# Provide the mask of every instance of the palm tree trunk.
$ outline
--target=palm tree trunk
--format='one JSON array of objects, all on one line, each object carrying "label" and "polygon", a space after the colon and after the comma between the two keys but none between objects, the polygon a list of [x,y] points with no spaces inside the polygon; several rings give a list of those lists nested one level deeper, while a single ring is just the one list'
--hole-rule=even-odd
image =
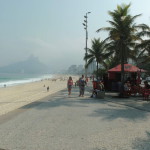
[{"label": "palm tree trunk", "polygon": [[123,41],[122,39],[121,50],[121,87],[120,96],[123,97],[124,97],[124,69],[125,55],[125,44],[124,46]]},{"label": "palm tree trunk", "polygon": [[122,45],[121,52],[121,81],[123,85],[124,83],[124,61],[125,59],[124,56],[125,58],[124,54],[125,54],[124,50],[125,50],[123,46],[125,45]]},{"label": "palm tree trunk", "polygon": [[98,60],[97,63],[97,70],[96,77],[98,80]]}]

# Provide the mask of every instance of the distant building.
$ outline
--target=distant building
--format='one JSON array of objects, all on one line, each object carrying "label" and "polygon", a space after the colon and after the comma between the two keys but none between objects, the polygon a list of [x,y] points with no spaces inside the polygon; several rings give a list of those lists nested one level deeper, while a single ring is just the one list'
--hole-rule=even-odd
[{"label": "distant building", "polygon": [[84,66],[83,65],[79,65],[78,68],[78,74],[83,74],[84,70]]},{"label": "distant building", "polygon": [[68,68],[67,73],[72,74],[83,74],[84,73],[84,69],[83,65],[77,65],[79,66],[75,65],[72,65]]},{"label": "distant building", "polygon": [[94,71],[96,71],[96,61],[94,61],[88,66],[87,71],[88,74],[93,74]]},{"label": "distant building", "polygon": [[[75,65],[71,65],[66,72],[70,74],[84,74],[85,73],[85,69],[84,65],[77,65],[79,66]],[[96,69],[96,61],[94,61],[88,66],[87,71],[88,74],[93,74],[93,73]]]},{"label": "distant building", "polygon": [[77,66],[75,65],[71,65],[68,69],[68,73],[72,74],[76,74],[77,72]]}]

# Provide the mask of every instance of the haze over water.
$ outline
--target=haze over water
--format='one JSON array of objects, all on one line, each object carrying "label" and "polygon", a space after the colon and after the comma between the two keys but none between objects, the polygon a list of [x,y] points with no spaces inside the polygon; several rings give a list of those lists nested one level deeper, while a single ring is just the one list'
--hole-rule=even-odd
[{"label": "haze over water", "polygon": [[149,10],[150,0],[122,0],[124,1],[116,0],[111,1],[109,0],[102,1],[100,0],[62,0],[23,0],[25,1],[17,0],[0,0],[0,18],[1,22],[0,33],[0,66],[5,66],[16,62],[23,61],[30,57],[32,55],[39,58],[40,61],[48,66],[52,71],[56,71],[67,68],[73,64],[80,65],[80,64],[84,65],[83,59],[85,52],[85,32],[84,28],[82,24],[84,21],[84,16],[87,12],[91,12],[88,16],[88,47],[92,46],[91,45],[91,39],[96,37],[103,39],[108,35],[105,33],[96,33],[96,30],[102,27],[108,26],[107,20],[110,19],[107,11],[113,11],[117,6],[117,4],[121,5],[122,3],[129,4],[131,1],[131,6],[130,11],[132,15],[142,14],[142,16],[138,18],[137,23],[144,23],[149,24],[150,20]]}]

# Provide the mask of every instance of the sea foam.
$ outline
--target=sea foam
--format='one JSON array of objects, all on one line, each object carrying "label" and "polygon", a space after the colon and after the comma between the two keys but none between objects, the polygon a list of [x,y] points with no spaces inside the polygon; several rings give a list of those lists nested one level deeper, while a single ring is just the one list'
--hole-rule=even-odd
[{"label": "sea foam", "polygon": [[32,77],[29,77],[29,76],[25,78],[19,79],[10,79],[8,78],[7,80],[3,81],[0,82],[0,87],[4,87],[7,86],[5,87],[9,86],[13,86],[21,84],[29,83],[39,81],[46,79],[49,79],[53,77],[53,75],[51,74],[47,75],[42,75],[33,77],[33,74]]}]

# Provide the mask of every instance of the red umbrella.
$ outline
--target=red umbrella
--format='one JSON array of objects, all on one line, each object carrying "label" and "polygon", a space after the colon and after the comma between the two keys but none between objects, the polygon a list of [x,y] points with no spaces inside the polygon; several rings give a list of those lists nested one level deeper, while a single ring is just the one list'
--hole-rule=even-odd
[{"label": "red umbrella", "polygon": [[[124,72],[136,72],[140,70],[140,72],[147,72],[145,70],[141,69],[140,69],[137,67],[133,65],[129,64],[124,64]],[[108,72],[121,72],[121,64],[117,65],[117,66],[113,68],[108,70]]]}]

